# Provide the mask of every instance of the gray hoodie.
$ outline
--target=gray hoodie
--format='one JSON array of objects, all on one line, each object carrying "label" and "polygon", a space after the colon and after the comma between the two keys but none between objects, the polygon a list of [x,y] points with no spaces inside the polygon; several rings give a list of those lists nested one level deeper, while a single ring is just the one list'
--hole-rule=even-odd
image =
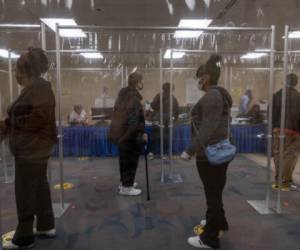
[{"label": "gray hoodie", "polygon": [[213,86],[206,93],[197,103],[193,108],[191,113],[192,119],[192,141],[191,146],[187,150],[188,155],[193,155],[196,153],[197,157],[201,157],[204,156],[204,147],[210,144],[216,143],[228,137],[228,124],[230,120],[230,109],[232,105],[232,99],[230,95],[227,90],[221,87]]}]

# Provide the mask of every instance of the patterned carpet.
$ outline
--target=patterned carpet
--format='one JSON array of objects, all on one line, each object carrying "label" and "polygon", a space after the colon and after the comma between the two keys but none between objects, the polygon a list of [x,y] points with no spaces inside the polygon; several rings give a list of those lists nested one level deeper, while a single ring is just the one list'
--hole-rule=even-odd
[{"label": "patterned carpet", "polygon": [[[58,237],[52,240],[37,239],[36,249],[47,250],[149,250],[178,250],[193,249],[186,242],[187,237],[193,235],[193,226],[199,223],[205,213],[205,203],[202,185],[199,178],[193,161],[187,163],[179,160],[174,161],[174,172],[181,174],[184,183],[170,184],[160,184],[160,162],[156,160],[150,161],[151,193],[151,201],[146,201],[146,195],[138,197],[121,197],[117,195],[117,186],[119,181],[118,164],[117,159],[108,158],[96,159],[78,159],[73,158],[65,160],[65,180],[74,184],[74,188],[65,191],[66,201],[72,204],[65,214],[57,220]],[[224,196],[225,207],[231,230],[223,236],[221,243],[224,250],[299,250],[300,228],[300,205],[299,192],[283,193],[284,215],[259,215],[246,201],[265,199],[265,189],[266,170],[243,156],[238,156],[230,166],[228,174],[228,181]],[[16,223],[13,184],[0,184],[1,198],[1,233],[13,230]],[[143,159],[141,158],[136,180],[145,192],[145,171]],[[58,183],[59,168],[57,160],[51,160],[53,179],[53,185]],[[53,202],[59,202],[59,191],[52,189]],[[273,192],[272,199],[276,198]]]}]

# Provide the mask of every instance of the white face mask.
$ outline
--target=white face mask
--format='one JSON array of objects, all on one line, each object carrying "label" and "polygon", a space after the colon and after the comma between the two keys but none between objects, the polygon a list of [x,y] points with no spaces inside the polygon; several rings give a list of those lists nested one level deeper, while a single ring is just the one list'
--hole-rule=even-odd
[{"label": "white face mask", "polygon": [[202,91],[203,91],[204,81],[206,80],[205,77],[206,76],[203,76],[199,78],[198,81],[198,89]]}]

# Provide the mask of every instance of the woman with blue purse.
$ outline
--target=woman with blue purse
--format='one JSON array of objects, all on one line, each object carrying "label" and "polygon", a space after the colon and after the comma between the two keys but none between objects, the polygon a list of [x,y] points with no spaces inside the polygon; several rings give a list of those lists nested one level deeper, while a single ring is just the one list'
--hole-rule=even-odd
[{"label": "woman with blue purse", "polygon": [[181,154],[181,159],[188,160],[194,155],[196,155],[196,162],[199,175],[203,183],[204,187],[207,205],[206,220],[202,220],[203,231],[200,236],[190,237],[187,242],[193,246],[199,248],[220,248],[219,232],[228,230],[228,225],[223,206],[222,195],[226,182],[226,176],[229,163],[234,157],[236,149],[229,141],[230,110],[232,105],[232,98],[226,89],[218,86],[218,82],[221,71],[221,58],[218,54],[213,54],[206,63],[198,68],[196,75],[199,80],[199,88],[206,93],[197,103],[193,108],[191,113],[192,121],[192,133],[193,133],[191,146],[187,150]]}]

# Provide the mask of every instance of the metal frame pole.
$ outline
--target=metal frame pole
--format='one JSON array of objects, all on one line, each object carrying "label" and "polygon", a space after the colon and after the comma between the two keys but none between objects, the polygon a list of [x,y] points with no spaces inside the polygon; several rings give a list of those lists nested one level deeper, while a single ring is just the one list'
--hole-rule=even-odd
[{"label": "metal frame pole", "polygon": [[8,65],[9,81],[9,89],[10,99],[10,103],[12,103],[14,99],[13,96],[13,84],[12,69],[12,63],[11,52],[9,49],[8,54]]},{"label": "metal frame pole", "polygon": [[284,67],[283,82],[282,93],[281,114],[280,135],[280,148],[279,157],[280,155],[278,174],[278,185],[279,187],[277,193],[277,212],[281,214],[281,196],[282,176],[284,160],[283,155],[284,151],[285,135],[285,125],[286,105],[286,99],[287,87],[286,78],[288,71],[288,64],[287,66],[288,60],[288,37],[289,27],[287,24],[285,27],[284,48]]},{"label": "metal frame pole", "polygon": [[[46,35],[46,27],[45,23],[41,22],[41,48],[45,51],[47,50]],[[48,165],[47,169],[48,173],[48,179],[50,187],[52,186],[52,170],[51,165]],[[48,75],[46,72],[44,76],[46,80],[47,78],[48,80]]]},{"label": "metal frame pole", "polygon": [[225,68],[224,72],[225,70],[224,75],[225,73],[224,79],[225,77],[224,81],[224,84],[225,90],[226,88],[228,92],[229,90],[228,75],[228,67],[226,64]]},{"label": "metal frame pole", "polygon": [[[10,103],[13,103],[14,99],[13,92],[13,68],[12,63],[11,50],[9,50],[8,53],[8,67],[9,79],[9,83],[10,99]],[[15,173],[15,172],[16,171],[12,171],[13,175],[12,173],[13,180],[14,179]],[[13,170],[14,170],[15,164],[14,166],[14,162],[13,160],[12,166]],[[8,168],[7,162],[6,161],[5,167]],[[9,181],[7,178],[7,182],[9,182]],[[8,178],[8,176],[6,177]],[[8,172],[7,173],[8,175]]]},{"label": "metal frame pole", "polygon": [[126,65],[125,72],[125,78],[126,76],[124,87],[127,87],[128,85],[128,79],[129,75],[128,72],[128,68]]},{"label": "metal frame pole", "polygon": [[159,125],[160,129],[160,147],[161,165],[161,182],[163,183],[165,182],[165,178],[164,159],[163,161],[164,153],[164,131],[163,112],[163,68],[163,53],[161,48],[160,51],[159,57],[160,71],[160,112],[160,121]]},{"label": "metal frame pole", "polygon": [[122,66],[121,69],[121,87],[122,89],[125,85],[124,78],[124,66]]},{"label": "metal frame pole", "polygon": [[266,210],[267,212],[271,208],[270,204],[271,194],[271,177],[272,171],[271,167],[272,153],[272,132],[273,126],[272,122],[273,110],[273,101],[274,79],[274,67],[275,45],[275,25],[271,26],[272,31],[271,34],[270,55],[269,85],[269,102],[268,125],[267,146],[267,171],[266,182],[267,186],[266,195]]},{"label": "metal frame pole", "polygon": [[173,144],[172,146],[173,138],[173,100],[172,96],[173,96],[172,90],[173,82],[173,76],[174,78],[172,67],[173,69],[173,49],[171,49],[171,53],[170,64],[171,68],[170,75],[170,109],[169,130],[169,158],[171,171],[170,173],[172,176],[173,172],[173,162],[172,158],[173,152]]},{"label": "metal frame pole", "polygon": [[233,69],[231,65],[229,73],[229,92],[231,95],[231,89],[233,78]]},{"label": "metal frame pole", "polygon": [[56,60],[57,80],[57,93],[58,107],[59,125],[58,129],[59,147],[59,159],[60,175],[61,201],[61,205],[63,209],[65,208],[64,193],[64,179],[63,158],[63,138],[62,117],[62,113],[61,96],[62,92],[61,90],[62,86],[61,77],[61,64],[60,45],[59,28],[59,24],[56,24],[56,31],[55,35],[56,45]]}]

